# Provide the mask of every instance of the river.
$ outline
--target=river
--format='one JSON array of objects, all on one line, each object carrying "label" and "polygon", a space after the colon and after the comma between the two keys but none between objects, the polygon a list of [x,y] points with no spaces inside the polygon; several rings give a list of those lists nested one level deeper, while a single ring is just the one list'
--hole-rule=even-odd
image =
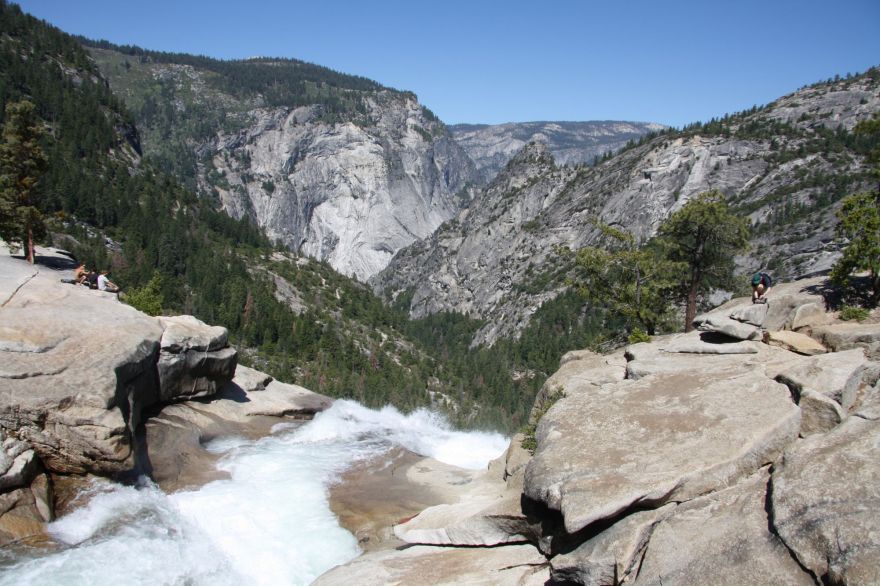
[{"label": "river", "polygon": [[355,537],[340,526],[328,503],[329,487],[353,464],[380,456],[396,446],[464,468],[479,469],[505,451],[508,440],[499,434],[453,431],[441,416],[423,409],[406,416],[391,407],[373,411],[355,402],[341,400],[306,425],[278,424],[269,436],[256,440],[231,437],[213,441],[206,448],[223,456],[218,465],[232,477],[212,482],[196,490],[166,494],[145,478],[136,488],[98,480],[81,497],[85,504],[49,525],[49,532],[60,545],[54,552],[0,553],[0,585],[125,585],[132,584],[253,585],[307,584],[332,567],[347,562],[360,553]]}]

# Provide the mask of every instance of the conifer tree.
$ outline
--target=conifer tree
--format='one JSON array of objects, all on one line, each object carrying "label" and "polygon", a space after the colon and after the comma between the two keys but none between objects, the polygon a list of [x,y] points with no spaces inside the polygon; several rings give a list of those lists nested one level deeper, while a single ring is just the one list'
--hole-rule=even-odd
[{"label": "conifer tree", "polygon": [[0,147],[0,237],[11,243],[20,243],[24,246],[28,262],[34,263],[34,241],[45,229],[42,214],[37,204],[36,186],[40,176],[46,169],[47,161],[39,142],[44,133],[43,126],[37,115],[34,104],[26,100],[8,103],[5,110],[5,120]]},{"label": "conifer tree", "polygon": [[716,190],[704,193],[689,201],[680,209],[671,215],[660,227],[658,235],[670,245],[669,259],[674,261],[686,263],[689,270],[684,287],[686,304],[685,319],[685,331],[691,331],[696,313],[696,304],[698,293],[710,287],[729,287],[733,272],[733,256],[747,245],[748,221],[733,214],[728,207],[722,194]]}]

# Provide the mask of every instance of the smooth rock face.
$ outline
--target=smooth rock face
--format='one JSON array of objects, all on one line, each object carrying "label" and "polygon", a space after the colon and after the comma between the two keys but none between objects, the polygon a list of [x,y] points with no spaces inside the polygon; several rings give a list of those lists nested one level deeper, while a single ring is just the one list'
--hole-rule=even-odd
[{"label": "smooth rock face", "polygon": [[204,187],[216,189],[225,210],[233,217],[252,217],[273,240],[280,240],[296,251],[328,262],[339,272],[364,280],[383,269],[398,250],[420,238],[428,237],[441,223],[453,217],[463,202],[455,197],[477,178],[473,163],[438,121],[430,119],[414,96],[385,91],[363,96],[369,125],[350,122],[328,123],[319,121],[320,109],[315,107],[254,109],[244,115],[244,127],[229,134],[219,129],[211,141],[198,147],[201,152],[211,154],[211,167],[224,176],[225,182],[211,184],[207,167],[201,179]]},{"label": "smooth rock face", "polygon": [[814,584],[811,576],[802,570],[792,558],[782,542],[768,530],[768,521],[764,506],[768,476],[765,470],[753,477],[730,488],[682,504],[658,524],[652,533],[634,585],[687,584],[722,584],[734,586],[749,584],[784,584],[808,586]]},{"label": "smooth rock face", "polygon": [[560,368],[545,381],[537,395],[532,412],[532,417],[544,410],[545,404],[551,397],[558,397],[560,393],[566,395],[570,395],[588,392],[603,384],[620,381],[626,377],[626,359],[622,351],[606,355],[597,354],[590,351],[578,351],[578,353],[570,352],[563,356],[560,363]]},{"label": "smooth rock face", "polygon": [[365,554],[346,564],[333,569],[319,577],[313,584],[317,586],[375,586],[392,584],[433,585],[450,585],[471,584],[507,586],[537,586],[545,584],[549,577],[546,559],[532,545],[510,545],[496,548],[450,548],[430,546],[413,546],[405,549],[379,551]]},{"label": "smooth rock face", "polygon": [[803,328],[814,328],[823,325],[827,323],[828,317],[823,304],[817,303],[808,303],[797,308],[791,322],[791,330],[799,330]]},{"label": "smooth rock face", "polygon": [[[114,295],[59,283],[59,273],[38,265],[36,274],[13,296],[2,310],[2,338],[17,345],[17,349],[8,343],[0,354],[0,378],[5,392],[0,395],[0,425],[31,445],[45,465],[53,472],[114,474],[133,468],[129,426],[132,416],[138,416],[140,406],[154,403],[158,398],[158,385],[154,375],[162,329],[156,320],[118,302]],[[23,261],[0,256],[0,275],[5,275]]]},{"label": "smooth rock face", "polygon": [[801,563],[825,583],[863,585],[880,583],[880,463],[880,422],[851,417],[837,428],[825,434],[812,436],[786,450],[783,458],[774,468],[771,487],[772,525]]},{"label": "smooth rock face", "polygon": [[593,392],[563,398],[543,417],[537,431],[537,450],[526,471],[524,495],[562,513],[566,531],[571,534],[597,521],[608,519],[634,507],[657,506],[670,501],[685,500],[737,481],[773,461],[796,436],[800,425],[800,411],[793,402],[788,389],[756,372],[734,372],[723,378],[718,372],[692,371],[659,374],[635,381],[628,380],[604,386]]},{"label": "smooth rock face", "polygon": [[[793,356],[788,352],[753,341],[736,341],[726,336],[718,336],[694,331],[688,334],[658,338],[651,343],[642,343],[626,347],[625,352],[628,361],[626,365],[626,378],[636,380],[655,374],[670,373],[678,373],[689,371],[719,372],[719,377],[724,377],[726,372],[734,372],[742,370],[743,366],[762,372],[776,363],[789,363]],[[707,335],[713,335],[713,343],[702,342],[702,338]],[[727,342],[717,342],[719,337]],[[700,352],[691,352],[687,350],[700,350]]]}]

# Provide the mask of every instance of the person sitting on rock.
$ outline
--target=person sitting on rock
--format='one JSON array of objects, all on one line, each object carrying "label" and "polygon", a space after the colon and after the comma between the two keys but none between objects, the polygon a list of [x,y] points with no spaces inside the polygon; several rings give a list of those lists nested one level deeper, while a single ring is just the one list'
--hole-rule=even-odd
[{"label": "person sitting on rock", "polygon": [[84,263],[75,269],[75,273],[74,278],[75,282],[80,285],[87,284],[87,279],[88,269]]},{"label": "person sitting on rock", "polygon": [[770,291],[772,286],[772,280],[768,273],[760,272],[753,275],[752,280],[753,293],[752,298],[753,303],[766,303],[766,298]]},{"label": "person sitting on rock", "polygon": [[86,285],[91,289],[98,289],[98,275],[95,270],[91,270],[86,274],[84,284]]},{"label": "person sitting on rock", "polygon": [[109,280],[108,274],[108,270],[103,270],[97,278],[97,286],[99,290],[104,291],[115,293],[119,292],[119,287]]}]

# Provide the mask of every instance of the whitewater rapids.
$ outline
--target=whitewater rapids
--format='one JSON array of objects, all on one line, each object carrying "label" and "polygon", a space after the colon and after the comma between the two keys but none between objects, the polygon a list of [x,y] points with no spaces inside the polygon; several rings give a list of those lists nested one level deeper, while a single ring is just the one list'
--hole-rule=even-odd
[{"label": "whitewater rapids", "polygon": [[50,534],[62,545],[57,552],[0,557],[0,585],[193,584],[197,585],[280,584],[307,584],[329,569],[352,559],[360,553],[355,537],[340,526],[328,503],[329,488],[352,464],[380,456],[396,446],[463,468],[480,469],[505,451],[508,440],[499,434],[454,431],[440,415],[423,410],[405,416],[392,407],[372,411],[352,401],[340,400],[306,425],[277,424],[271,435],[255,441],[232,437],[211,442],[206,448],[223,456],[218,466],[230,474],[230,479],[214,481],[196,490],[166,494],[145,479],[138,488],[97,481],[83,498],[88,504],[48,525]]}]

